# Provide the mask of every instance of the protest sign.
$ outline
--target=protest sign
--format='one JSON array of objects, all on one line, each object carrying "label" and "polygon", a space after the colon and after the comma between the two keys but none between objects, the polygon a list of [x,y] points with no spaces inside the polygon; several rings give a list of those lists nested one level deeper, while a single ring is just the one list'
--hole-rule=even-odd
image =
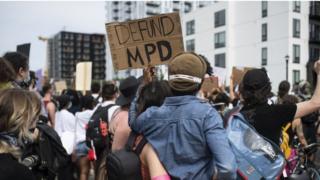
[{"label": "protest sign", "polygon": [[76,69],[76,89],[77,91],[81,91],[84,93],[85,91],[89,91],[91,88],[92,66],[92,62],[81,62],[77,64]]},{"label": "protest sign", "polygon": [[234,85],[239,85],[241,83],[242,79],[246,72],[252,69],[255,69],[251,67],[233,67],[232,72],[232,76]]},{"label": "protest sign", "polygon": [[67,89],[67,85],[65,80],[60,80],[62,81],[58,81],[54,83],[55,89],[55,91],[59,94],[61,94],[63,90]]},{"label": "protest sign", "polygon": [[29,59],[30,51],[31,44],[30,43],[26,43],[26,44],[17,45],[17,52],[18,52],[24,55]]},{"label": "protest sign", "polygon": [[218,88],[219,86],[219,82],[218,77],[214,76],[210,76],[212,77],[205,78],[201,88],[204,92],[211,92],[214,88]]},{"label": "protest sign", "polygon": [[213,69],[213,74],[218,77],[219,82],[219,86],[223,86],[221,85],[225,84],[227,72],[228,71],[224,68],[216,67],[212,67]]},{"label": "protest sign", "polygon": [[141,68],[150,65],[152,66],[162,64],[166,64],[177,54],[184,51],[182,33],[179,12],[174,12],[176,13],[163,14],[146,18],[121,22],[107,23],[106,27],[112,58],[113,64],[115,71],[132,68]]}]

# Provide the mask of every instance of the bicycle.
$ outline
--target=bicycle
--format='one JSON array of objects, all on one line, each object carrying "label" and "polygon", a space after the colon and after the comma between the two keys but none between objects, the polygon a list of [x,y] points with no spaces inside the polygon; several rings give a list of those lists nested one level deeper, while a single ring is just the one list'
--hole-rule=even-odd
[{"label": "bicycle", "polygon": [[[316,169],[313,164],[307,157],[316,152],[318,147],[320,147],[320,143],[314,143],[304,147],[302,147],[298,146],[297,150],[297,154],[293,157],[287,160],[289,168],[291,171],[288,173],[290,174],[287,179],[290,180],[320,180],[320,177],[319,170]],[[289,166],[293,164],[294,168]]]}]

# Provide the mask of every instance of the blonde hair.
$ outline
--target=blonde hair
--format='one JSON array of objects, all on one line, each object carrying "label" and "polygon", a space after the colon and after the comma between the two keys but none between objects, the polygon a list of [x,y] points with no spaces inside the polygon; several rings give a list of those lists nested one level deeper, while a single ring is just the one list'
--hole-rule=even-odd
[{"label": "blonde hair", "polygon": [[[19,89],[8,89],[0,91],[0,132],[5,133],[10,133],[15,135],[19,143],[23,143],[23,140],[28,140],[32,141],[32,134],[29,130],[30,126],[34,120],[36,116],[37,112],[33,112],[32,101],[32,97],[31,93],[25,90]],[[19,147],[16,147],[4,141],[0,140],[0,153],[9,153],[18,159],[21,153]]]}]

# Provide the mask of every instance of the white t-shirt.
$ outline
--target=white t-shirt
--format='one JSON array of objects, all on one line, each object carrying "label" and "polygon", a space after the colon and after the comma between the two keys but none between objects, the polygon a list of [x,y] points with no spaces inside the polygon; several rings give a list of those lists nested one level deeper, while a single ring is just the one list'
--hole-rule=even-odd
[{"label": "white t-shirt", "polygon": [[[118,105],[114,105],[116,106],[111,106],[113,107],[109,108],[108,113],[108,119],[109,123],[111,121],[111,117],[112,117],[114,113],[119,107]],[[94,113],[99,106],[105,107],[111,104],[115,104],[115,102],[113,101],[104,101],[106,102],[99,103],[95,108],[93,111]]]},{"label": "white t-shirt", "polygon": [[85,141],[86,135],[86,130],[85,128],[93,113],[93,110],[84,110],[86,111],[76,113],[75,115],[76,121],[76,136],[75,140],[77,144],[78,143],[84,141]]},{"label": "white t-shirt", "polygon": [[55,122],[55,126],[54,128],[60,137],[61,137],[62,133],[67,132],[65,131],[71,132],[75,132],[75,116],[67,110],[63,109],[63,110],[56,112]]}]

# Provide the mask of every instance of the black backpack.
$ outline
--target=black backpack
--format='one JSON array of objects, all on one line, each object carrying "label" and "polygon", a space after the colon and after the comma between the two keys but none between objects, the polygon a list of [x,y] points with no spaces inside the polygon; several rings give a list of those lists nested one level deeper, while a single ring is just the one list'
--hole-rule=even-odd
[{"label": "black backpack", "polygon": [[23,159],[22,163],[26,165],[32,169],[33,173],[38,179],[49,180],[54,180],[56,177],[60,168],[63,168],[66,164],[68,160],[68,155],[61,142],[60,138],[54,129],[47,125],[47,124],[40,121],[36,124],[39,131],[39,141],[31,145],[25,153]]},{"label": "black backpack", "polygon": [[110,146],[111,139],[108,130],[109,125],[108,118],[108,111],[111,107],[115,106],[115,104],[111,104],[105,107],[99,106],[93,114],[90,119],[90,120],[87,125],[86,130],[86,143],[88,147],[92,147],[92,143],[93,141],[94,148],[98,150],[105,149],[110,149],[111,145]]},{"label": "black backpack", "polygon": [[128,141],[124,149],[117,151],[109,153],[106,160],[106,164],[108,180],[142,180],[141,168],[141,164],[139,156],[144,146],[147,142],[147,140],[143,137],[134,150],[133,149],[135,142],[137,136],[138,138],[138,135],[132,131],[129,136]]}]

